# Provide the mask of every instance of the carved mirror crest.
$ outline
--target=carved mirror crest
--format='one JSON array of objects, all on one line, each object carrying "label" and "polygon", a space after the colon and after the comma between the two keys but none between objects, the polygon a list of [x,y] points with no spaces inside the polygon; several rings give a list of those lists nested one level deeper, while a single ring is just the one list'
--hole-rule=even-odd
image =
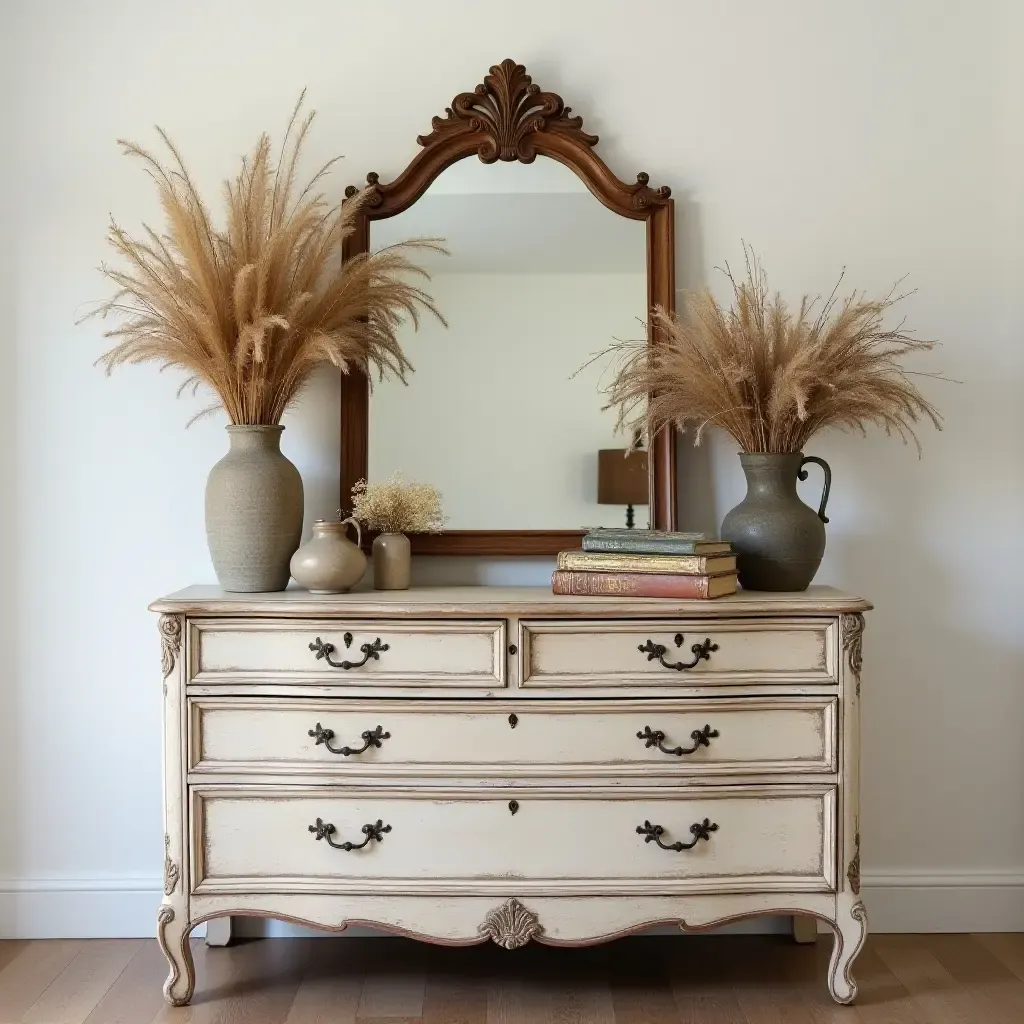
[{"label": "carved mirror crest", "polygon": [[[383,184],[376,173],[367,174],[367,197],[344,249],[346,258],[394,240],[428,234],[447,238],[453,257],[428,287],[451,326],[444,336],[415,343],[409,389],[396,382],[373,386],[357,372],[341,378],[341,504],[348,507],[353,484],[399,470],[404,478],[440,485],[453,528],[439,535],[412,535],[413,552],[419,554],[547,556],[577,544],[587,526],[618,524],[621,511],[597,505],[597,449],[630,447],[621,437],[613,439],[593,375],[579,386],[570,373],[624,330],[647,329],[650,345],[660,344],[657,330],[648,324],[651,307],[674,309],[674,208],[668,187],[652,188],[644,172],[630,185],[614,175],[595,150],[598,141],[555,93],[541,91],[522,66],[505,59],[470,93],[460,93],[417,141],[421,149],[397,179]],[[652,439],[649,453],[648,508],[637,524],[665,530],[675,528],[675,436],[665,430]],[[494,164],[545,167],[500,177]],[[478,158],[443,176],[444,171],[474,155]],[[622,219],[608,218],[591,196]]]}]

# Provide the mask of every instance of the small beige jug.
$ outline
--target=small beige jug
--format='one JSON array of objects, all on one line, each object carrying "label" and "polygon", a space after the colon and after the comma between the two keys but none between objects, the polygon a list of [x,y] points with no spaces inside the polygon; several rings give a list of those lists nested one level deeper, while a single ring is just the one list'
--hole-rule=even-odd
[{"label": "small beige jug", "polygon": [[374,570],[374,587],[378,590],[402,590],[409,589],[411,577],[411,545],[408,537],[400,533],[381,533],[374,540],[372,547]]},{"label": "small beige jug", "polygon": [[[334,594],[347,592],[361,580],[367,568],[367,559],[361,548],[361,528],[353,517],[339,521],[317,520],[313,525],[313,537],[295,552],[290,563],[291,574],[298,584],[315,594]],[[350,524],[355,527],[357,542],[353,544],[346,534],[346,527]]]}]

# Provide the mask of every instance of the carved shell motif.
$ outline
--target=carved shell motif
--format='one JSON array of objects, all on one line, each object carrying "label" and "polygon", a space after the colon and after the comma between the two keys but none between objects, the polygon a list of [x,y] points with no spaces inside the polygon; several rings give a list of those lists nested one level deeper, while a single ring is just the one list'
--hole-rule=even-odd
[{"label": "carved shell motif", "polygon": [[526,945],[530,940],[543,932],[536,915],[525,907],[517,899],[509,899],[500,907],[489,912],[479,928],[480,934],[490,938],[498,945],[508,949],[515,949]]},{"label": "carved shell motif", "polygon": [[175,615],[161,614],[158,625],[161,642],[161,662],[164,679],[169,676],[175,667],[176,659],[180,651],[181,641],[181,618]]},{"label": "carved shell motif", "polygon": [[860,613],[843,615],[841,630],[843,648],[847,655],[849,668],[854,678],[856,693],[859,698],[860,692],[860,681],[862,665],[862,641],[865,624],[864,616]]},{"label": "carved shell motif", "polygon": [[344,194],[351,200],[358,195],[369,210],[385,206],[385,197],[399,195],[405,203],[408,174],[433,152],[437,165],[431,176],[474,150],[481,161],[488,164],[498,161],[532,163],[540,152],[547,152],[554,137],[564,158],[567,151],[575,155],[567,161],[591,186],[591,190],[615,210],[624,204],[638,211],[667,204],[671,194],[669,187],[650,188],[648,174],[640,172],[634,185],[618,182],[597,156],[589,153],[600,140],[582,129],[582,117],[574,116],[558,94],[540,90],[522,65],[508,58],[496,65],[473,91],[457,94],[443,116],[432,117],[432,131],[416,139],[423,150],[395,182],[382,185],[378,173],[369,173],[364,191],[349,185]]},{"label": "carved shell motif", "polygon": [[599,138],[582,131],[582,117],[570,115],[571,111],[557,94],[541,91],[521,65],[510,59],[492,67],[482,83],[473,92],[456,95],[444,118],[436,115],[432,120],[432,132],[416,140],[425,147],[451,136],[471,131],[482,135],[477,153],[482,162],[511,161],[532,162],[537,155],[530,139],[534,132],[543,131],[563,133],[588,146],[594,146]]}]

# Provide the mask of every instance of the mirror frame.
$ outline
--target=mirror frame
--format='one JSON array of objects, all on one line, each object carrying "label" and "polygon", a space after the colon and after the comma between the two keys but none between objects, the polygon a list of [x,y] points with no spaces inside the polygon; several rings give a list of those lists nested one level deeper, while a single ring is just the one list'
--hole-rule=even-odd
[{"label": "mirror frame", "polygon": [[[675,307],[674,204],[668,187],[650,188],[648,174],[640,172],[634,185],[619,180],[594,150],[599,138],[583,131],[581,116],[573,116],[558,94],[541,91],[521,65],[508,58],[494,67],[474,92],[457,94],[444,116],[433,116],[431,133],[416,138],[421,149],[401,174],[390,183],[381,183],[377,172],[367,174],[367,198],[343,247],[343,259],[369,251],[371,222],[397,215],[412,206],[447,167],[474,154],[486,165],[498,161],[532,163],[538,154],[552,158],[573,170],[602,205],[621,216],[646,221],[647,281],[648,314],[657,305],[671,313]],[[410,534],[413,554],[492,556],[551,556],[564,549],[580,546],[583,530],[454,530],[436,534]],[[341,375],[340,507],[348,508],[353,485],[368,475],[369,381],[361,372]],[[649,460],[651,522],[654,529],[672,530],[676,528],[675,432],[669,428],[658,432],[651,441]],[[649,323],[649,344],[656,346],[661,341],[659,329]],[[361,191],[349,185],[345,195],[350,199]],[[503,455],[495,452],[496,465]]]}]

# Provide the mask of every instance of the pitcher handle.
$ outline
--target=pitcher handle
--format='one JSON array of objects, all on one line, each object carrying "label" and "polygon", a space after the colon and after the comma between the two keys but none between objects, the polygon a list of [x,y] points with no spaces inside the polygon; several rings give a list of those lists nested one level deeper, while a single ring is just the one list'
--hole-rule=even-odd
[{"label": "pitcher handle", "polygon": [[361,530],[359,522],[355,518],[350,516],[348,518],[341,520],[341,524],[344,525],[350,524],[355,527],[357,538],[357,546],[362,548]]},{"label": "pitcher handle", "polygon": [[829,520],[825,513],[826,505],[829,497],[831,484],[831,471],[829,465],[824,459],[813,456],[804,456],[797,474],[800,481],[808,479],[808,472],[802,468],[806,463],[812,463],[821,467],[824,474],[824,485],[819,508],[817,513],[822,522],[827,524]]}]

